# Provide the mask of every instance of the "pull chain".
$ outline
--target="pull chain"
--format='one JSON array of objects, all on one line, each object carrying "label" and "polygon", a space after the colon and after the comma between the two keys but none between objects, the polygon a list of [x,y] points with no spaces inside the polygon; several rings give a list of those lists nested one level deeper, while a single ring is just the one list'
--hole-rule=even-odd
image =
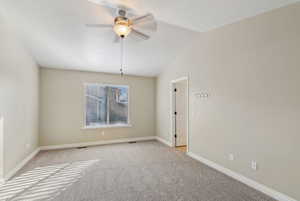
[{"label": "pull chain", "polygon": [[120,73],[122,77],[124,75],[123,71],[124,59],[124,37],[121,36],[120,38],[121,40],[121,50],[120,57],[121,55],[120,61],[121,59],[121,64]]}]

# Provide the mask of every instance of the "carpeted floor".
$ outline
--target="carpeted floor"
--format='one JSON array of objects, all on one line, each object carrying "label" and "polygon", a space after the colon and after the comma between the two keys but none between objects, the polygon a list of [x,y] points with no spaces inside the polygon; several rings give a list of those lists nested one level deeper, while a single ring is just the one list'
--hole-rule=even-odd
[{"label": "carpeted floor", "polygon": [[274,201],[273,199],[200,163],[185,155],[184,153],[165,146],[155,141],[149,141],[147,142],[139,142],[135,144],[120,144],[91,147],[84,149],[71,149],[41,152],[27,165],[18,173],[20,175],[37,167],[58,165],[68,163],[72,164],[73,162],[98,160],[87,168],[82,176],[50,200],[61,201]]}]

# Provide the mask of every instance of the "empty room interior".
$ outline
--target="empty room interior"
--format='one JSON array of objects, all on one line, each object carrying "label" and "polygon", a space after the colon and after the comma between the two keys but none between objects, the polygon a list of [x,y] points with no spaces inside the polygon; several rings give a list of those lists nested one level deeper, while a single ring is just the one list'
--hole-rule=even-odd
[{"label": "empty room interior", "polygon": [[86,0],[0,0],[0,201],[300,201],[300,0]]}]

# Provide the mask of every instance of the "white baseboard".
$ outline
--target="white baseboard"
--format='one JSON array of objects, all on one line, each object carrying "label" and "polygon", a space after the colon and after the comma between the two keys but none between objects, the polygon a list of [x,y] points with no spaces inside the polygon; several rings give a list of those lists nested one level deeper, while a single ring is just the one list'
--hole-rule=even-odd
[{"label": "white baseboard", "polygon": [[298,201],[286,195],[268,187],[257,182],[244,176],[233,171],[215,163],[209,160],[199,156],[191,152],[188,152],[187,155],[194,159],[199,161],[229,176],[263,193],[279,201]]},{"label": "white baseboard", "polygon": [[146,137],[128,138],[114,140],[100,141],[90,142],[78,143],[68,144],[58,145],[42,146],[41,145],[40,150],[52,150],[61,149],[72,148],[89,146],[93,146],[111,144],[124,143],[134,141],[143,141],[154,140],[157,138],[154,136],[148,136]]},{"label": "white baseboard", "polygon": [[[157,136],[147,136],[149,137],[128,138],[116,140],[102,141],[82,143],[69,144],[59,145],[47,146],[43,146],[38,148],[34,151],[22,161],[12,170],[3,178],[0,178],[0,184],[4,183],[12,177],[23,167],[33,158],[38,154],[40,150],[50,150],[70,148],[78,147],[83,146],[93,146],[109,144],[124,143],[134,141],[141,141],[156,140],[168,146],[172,147],[172,143],[169,142]],[[253,188],[266,194],[275,199],[279,201],[297,201],[297,200],[277,191],[259,183],[244,176],[235,172],[207,159],[197,155],[191,152],[188,152],[187,155],[227,175]]]},{"label": "white baseboard", "polygon": [[172,147],[172,143],[160,137],[156,136],[156,140],[170,147]]},{"label": "white baseboard", "polygon": [[33,158],[42,150],[52,150],[59,149],[72,148],[86,146],[93,146],[109,144],[124,143],[134,141],[142,141],[155,140],[156,138],[156,136],[146,136],[148,137],[128,138],[120,139],[116,140],[102,141],[90,142],[82,143],[68,144],[60,145],[46,146],[42,146],[38,148],[28,156],[22,161],[12,170],[3,178],[0,178],[0,184],[4,183],[10,179],[12,177],[22,168]]},{"label": "white baseboard", "polygon": [[7,181],[11,178],[21,169],[33,158],[39,153],[40,149],[38,148],[37,147],[35,151],[34,151],[23,160],[13,169],[6,175],[4,177],[1,182],[5,183]]}]

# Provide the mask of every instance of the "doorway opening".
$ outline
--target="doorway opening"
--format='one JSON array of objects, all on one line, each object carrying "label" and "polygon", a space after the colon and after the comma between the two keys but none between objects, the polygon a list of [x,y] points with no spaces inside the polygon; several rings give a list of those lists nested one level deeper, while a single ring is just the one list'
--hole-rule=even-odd
[{"label": "doorway opening", "polygon": [[179,151],[188,152],[189,142],[188,138],[189,130],[188,110],[189,100],[189,96],[188,94],[189,90],[188,77],[183,77],[178,79],[171,82],[171,123],[172,145]]}]

